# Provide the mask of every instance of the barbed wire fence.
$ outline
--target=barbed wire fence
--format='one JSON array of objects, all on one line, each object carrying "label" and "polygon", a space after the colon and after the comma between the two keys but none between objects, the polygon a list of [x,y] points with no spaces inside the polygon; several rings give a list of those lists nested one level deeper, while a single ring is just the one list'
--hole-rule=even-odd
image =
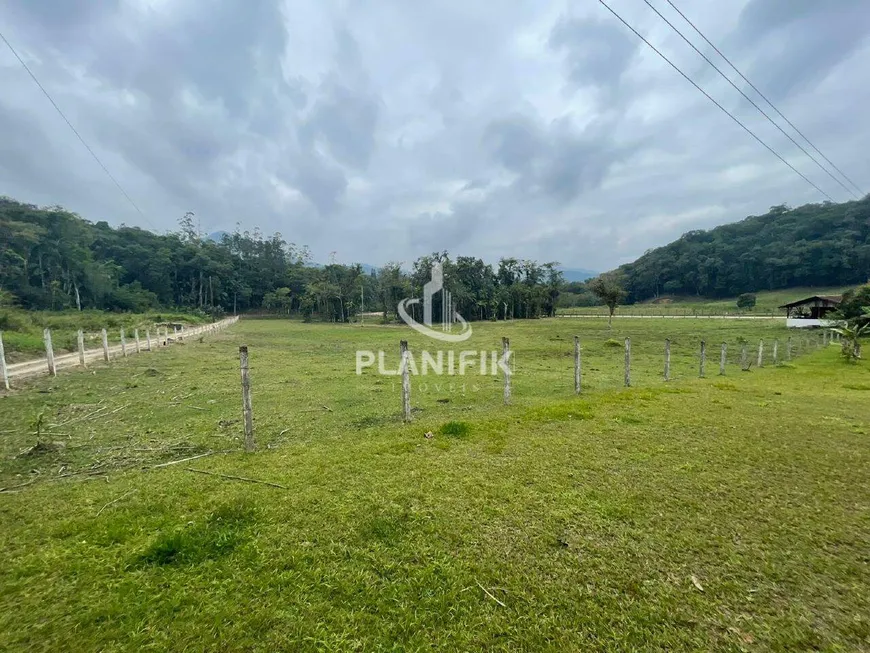
[{"label": "barbed wire fence", "polygon": [[[842,340],[840,335],[832,330],[824,329],[813,335],[790,336],[783,341],[777,338],[766,342],[762,339],[756,345],[741,337],[737,341],[737,351],[725,342],[720,343],[718,349],[704,340],[698,342],[696,351],[697,377],[704,378],[716,374],[724,378],[736,363],[740,371],[747,372],[754,366],[760,369],[770,363],[774,368],[786,365],[800,357]],[[256,450],[254,434],[248,347],[243,345],[239,349],[245,446],[246,451]],[[412,420],[412,372],[411,353],[407,341],[401,340],[399,344],[399,368],[397,372],[401,377],[401,420],[409,424]],[[515,360],[509,338],[502,337],[501,369],[503,376],[503,405],[510,405],[513,397],[511,378],[515,371]],[[573,373],[574,395],[583,395],[584,381],[582,339],[578,336],[573,336],[573,371],[566,366],[565,374]],[[676,377],[672,374],[671,339],[665,339],[662,350],[662,380],[667,383],[674,381]],[[633,387],[631,338],[624,338],[624,352],[623,387]]]}]

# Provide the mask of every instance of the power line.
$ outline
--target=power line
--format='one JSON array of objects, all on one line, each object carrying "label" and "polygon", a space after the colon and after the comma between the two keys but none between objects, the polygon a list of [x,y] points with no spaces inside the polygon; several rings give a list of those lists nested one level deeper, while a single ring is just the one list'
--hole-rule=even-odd
[{"label": "power line", "polygon": [[833,203],[834,199],[786,160],[718,102],[704,90],[643,36],[627,22],[603,0],[597,0],[601,4],[648,46],[662,58],[684,78],[758,142],[821,194]]},{"label": "power line", "polygon": [[133,207],[153,229],[157,232],[157,228],[153,225],[107,168],[69,120],[45,88],[3,34],[0,31],[0,37],[9,49],[62,118],[78,139],[122,194]]},{"label": "power line", "polygon": [[747,84],[799,135],[834,169],[856,189],[862,196],[866,193],[856,184],[809,140],[773,103],[729,60],[695,25],[671,0],[666,0],[671,7],[702,37],[706,43],[712,47]]},{"label": "power line", "polygon": [[702,52],[678,29],[647,0],[642,0],[711,66],[736,90],[749,102],[772,124],[819,167],[848,193],[857,199],[855,193],[825,167],[789,134],[777,123],[754,101],[739,87],[717,66]]}]

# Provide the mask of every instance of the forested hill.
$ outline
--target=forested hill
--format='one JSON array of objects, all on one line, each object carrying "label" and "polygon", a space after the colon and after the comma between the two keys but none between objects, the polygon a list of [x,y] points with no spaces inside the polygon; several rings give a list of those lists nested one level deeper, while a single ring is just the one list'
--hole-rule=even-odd
[{"label": "forested hill", "polygon": [[662,295],[699,295],[709,297],[728,297],[747,292],[802,286],[840,286],[867,282],[870,277],[870,195],[861,200],[842,203],[811,204],[792,209],[783,205],[772,207],[768,213],[705,231],[691,231],[668,245],[648,251],[634,262],[620,267],[630,302],[642,301]]}]

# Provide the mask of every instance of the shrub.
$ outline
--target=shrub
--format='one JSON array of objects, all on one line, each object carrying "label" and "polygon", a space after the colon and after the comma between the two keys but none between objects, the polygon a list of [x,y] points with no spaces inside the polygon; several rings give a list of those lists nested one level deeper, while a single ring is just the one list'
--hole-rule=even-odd
[{"label": "shrub", "polygon": [[757,300],[757,296],[753,293],[745,293],[738,296],[736,303],[737,309],[751,309],[755,307]]}]

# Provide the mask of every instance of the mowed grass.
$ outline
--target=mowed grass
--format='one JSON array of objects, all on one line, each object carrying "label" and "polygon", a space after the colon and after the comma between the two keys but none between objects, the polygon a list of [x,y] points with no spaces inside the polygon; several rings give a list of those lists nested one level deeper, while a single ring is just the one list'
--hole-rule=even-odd
[{"label": "mowed grass", "polygon": [[[789,337],[779,322],[632,320],[617,322],[611,334],[602,320],[559,319],[476,325],[467,349],[498,349],[507,335],[516,354],[512,406],[502,406],[502,379],[476,375],[412,379],[413,423],[402,425],[399,380],[370,368],[355,375],[355,351],[383,349],[395,368],[400,338],[416,353],[440,346],[403,327],[308,325],[280,320],[247,321],[197,342],[39,381],[0,399],[0,486],[12,489],[0,494],[0,650],[362,650],[867,650],[870,646],[870,492],[867,481],[870,381],[866,365],[844,365],[834,347],[807,351],[791,363],[772,366],[771,342]],[[238,360],[238,344],[249,345],[257,453],[242,454]],[[741,338],[753,351],[763,337],[767,365],[741,373],[736,364]],[[584,342],[584,395],[573,396],[573,335]],[[632,338],[633,388],[622,388],[623,338]],[[673,382],[661,379],[663,340],[672,338]],[[697,379],[697,348],[702,337],[708,342],[707,379]],[[718,342],[729,343],[728,374],[718,377]],[[187,468],[275,483],[276,487],[191,472]],[[210,451],[230,451],[162,468],[153,466]],[[30,451],[37,423],[45,446]]]},{"label": "mowed grass", "polygon": [[[751,309],[738,309],[736,305],[737,297],[720,299],[692,296],[679,296],[667,297],[659,301],[648,301],[636,304],[622,306],[617,309],[617,315],[658,315],[673,316],[716,315],[785,315],[785,311],[778,308],[784,304],[815,295],[841,295],[854,286],[842,286],[838,287],[796,287],[771,291],[760,291],[756,293],[757,304]],[[595,307],[581,307],[560,309],[559,314],[578,314],[583,315],[600,314],[607,315],[608,309],[602,305]]]}]

